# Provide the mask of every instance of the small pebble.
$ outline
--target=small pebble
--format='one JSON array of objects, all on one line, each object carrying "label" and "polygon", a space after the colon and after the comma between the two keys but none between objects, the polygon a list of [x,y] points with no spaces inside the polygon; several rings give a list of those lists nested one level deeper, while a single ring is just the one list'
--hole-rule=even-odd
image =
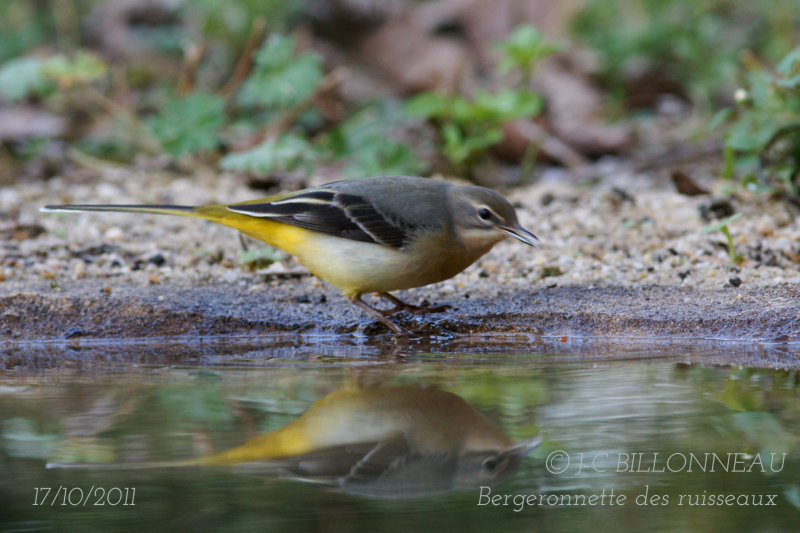
[{"label": "small pebble", "polygon": [[441,289],[441,293],[446,295],[454,293],[456,289],[455,289],[454,285],[450,284],[451,283],[447,283],[443,285]]},{"label": "small pebble", "polygon": [[148,262],[157,266],[163,266],[166,262],[166,260],[163,255],[159,253],[147,259]]},{"label": "small pebble", "polygon": [[112,227],[105,231],[103,236],[104,240],[112,242],[118,242],[122,240],[124,236],[122,229],[118,227]]}]

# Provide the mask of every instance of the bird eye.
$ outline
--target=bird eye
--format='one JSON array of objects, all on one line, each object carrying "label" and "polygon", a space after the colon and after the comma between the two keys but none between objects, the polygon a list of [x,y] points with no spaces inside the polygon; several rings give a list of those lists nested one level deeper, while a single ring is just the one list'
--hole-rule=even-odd
[{"label": "bird eye", "polygon": [[480,209],[479,209],[478,213],[479,217],[483,220],[489,220],[492,215],[491,211],[488,208],[484,207]]},{"label": "bird eye", "polygon": [[482,465],[487,471],[492,472],[495,470],[499,463],[499,458],[495,456],[485,459],[482,464]]}]

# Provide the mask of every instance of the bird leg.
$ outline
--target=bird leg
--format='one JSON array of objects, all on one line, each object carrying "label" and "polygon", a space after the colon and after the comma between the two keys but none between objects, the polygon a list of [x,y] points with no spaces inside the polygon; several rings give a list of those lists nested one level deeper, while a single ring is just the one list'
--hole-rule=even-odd
[{"label": "bird leg", "polygon": [[449,309],[453,306],[448,305],[436,306],[435,307],[428,305],[418,306],[406,303],[395,296],[387,292],[376,293],[383,298],[388,300],[394,304],[394,307],[386,310],[380,310],[379,312],[385,316],[393,314],[402,311],[406,311],[415,314],[422,314],[432,312],[441,312]]},{"label": "bird leg", "polygon": [[349,297],[350,302],[380,321],[397,334],[406,337],[412,336],[412,332],[398,325],[385,316],[381,311],[370,306],[360,299],[360,297]]}]

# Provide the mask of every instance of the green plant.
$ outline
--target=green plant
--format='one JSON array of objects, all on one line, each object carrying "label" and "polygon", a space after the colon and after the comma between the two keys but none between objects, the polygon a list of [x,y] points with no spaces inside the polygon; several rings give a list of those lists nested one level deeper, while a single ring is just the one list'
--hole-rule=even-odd
[{"label": "green plant", "polygon": [[308,174],[313,167],[313,163],[319,159],[319,154],[311,142],[301,136],[287,133],[273,139],[267,139],[252,149],[229,154],[220,161],[220,165],[223,169],[260,174],[266,174],[277,171],[292,172],[298,170],[303,170]]},{"label": "green plant", "polygon": [[502,125],[513,120],[533,117],[541,111],[543,103],[540,95],[525,88],[533,70],[540,60],[557,50],[555,46],[546,42],[532,26],[520,26],[505,40],[494,45],[501,55],[498,71],[503,72],[518,70],[522,76],[523,87],[516,89],[507,88],[491,92],[480,90],[471,96],[442,94],[437,92],[422,92],[407,102],[406,112],[411,115],[431,120],[438,128],[442,144],[442,152],[454,170],[469,173],[484,157],[489,149],[504,139]]},{"label": "green plant", "polygon": [[293,37],[273,33],[265,42],[254,57],[255,67],[238,92],[237,99],[238,103],[246,107],[255,107],[262,106],[268,109],[290,109],[303,103],[313,96],[324,76],[320,57],[314,52],[296,52],[296,44]]},{"label": "green plant", "polygon": [[701,231],[705,234],[711,233],[717,231],[721,231],[726,239],[728,249],[730,265],[732,266],[741,263],[743,259],[743,255],[736,253],[733,238],[728,226],[734,221],[741,217],[743,213],[737,213],[724,219],[713,225],[704,226]]},{"label": "green plant", "polygon": [[85,50],[79,50],[73,54],[55,54],[47,58],[31,57],[23,57],[11,60],[0,67],[0,94],[12,102],[20,101],[30,97],[47,98],[57,96],[57,90],[66,92],[83,89],[105,78],[108,71],[108,65],[95,54]]},{"label": "green plant", "polygon": [[0,67],[0,95],[13,103],[24,99],[31,95],[44,92],[50,89],[51,85],[42,72],[43,59],[34,57],[22,57],[9,61]]},{"label": "green plant", "polygon": [[785,193],[794,198],[800,197],[800,47],[784,57],[773,71],[760,65],[753,66],[747,73],[745,86],[736,91],[736,107],[723,110],[712,120],[712,127],[727,122],[724,140],[726,165],[722,175],[726,178],[738,177],[747,188],[756,192]]},{"label": "green plant", "polygon": [[302,131],[303,122],[315,122],[319,114],[316,108],[316,95],[324,90],[325,80],[320,58],[313,52],[296,52],[294,38],[277,35],[271,35],[256,55],[254,70],[244,82],[237,96],[237,102],[250,115],[261,110],[267,112],[263,118],[268,122],[261,129],[267,133],[265,140],[252,149],[227,155],[221,161],[222,168],[264,174],[276,171],[304,171],[307,175],[318,162],[345,162],[344,172],[350,177],[393,174],[414,174],[422,172],[425,167],[408,147],[392,138],[390,130],[401,122],[399,114],[390,110],[390,106],[368,106],[355,112],[323,134],[312,139]]},{"label": "green plant", "polygon": [[226,120],[224,98],[207,92],[197,91],[183,97],[170,96],[165,99],[160,113],[151,117],[148,124],[153,136],[165,151],[176,160],[186,155],[216,149],[218,145],[218,132]]},{"label": "green plant", "polygon": [[787,49],[796,39],[796,30],[800,15],[795,0],[753,0],[749,2],[734,0],[717,0],[706,2],[690,0],[589,0],[572,21],[571,28],[575,37],[595,51],[600,62],[600,78],[618,99],[626,101],[630,98],[628,80],[633,71],[657,73],[663,81],[678,86],[671,90],[679,90],[698,104],[707,105],[729,93],[736,81],[736,62],[743,50],[750,50],[767,58],[776,59],[776,52]]},{"label": "green plant", "polygon": [[405,116],[392,105],[375,105],[367,106],[355,112],[329,131],[323,140],[323,145],[332,159],[345,162],[343,174],[351,178],[381,175],[413,175],[422,174],[427,171],[426,166],[406,144],[392,137],[392,131],[407,126]]},{"label": "green plant", "polygon": [[523,78],[523,85],[527,84],[537,64],[542,60],[560,49],[560,47],[546,40],[542,34],[534,27],[530,25],[521,25],[514,30],[508,38],[495,44],[494,48],[502,54],[498,69],[500,73],[506,73],[515,70],[519,71]]},{"label": "green plant", "polygon": [[493,93],[478,91],[472,99],[458,95],[449,95],[433,92],[425,92],[411,99],[406,106],[407,112],[413,116],[418,116],[433,120],[438,126],[443,143],[442,152],[454,169],[468,172],[485,154],[489,148],[503,139],[502,124],[511,120],[531,117],[539,113],[542,107],[541,95],[528,91],[506,89]]},{"label": "green plant", "polygon": [[285,253],[271,246],[258,246],[246,250],[240,254],[239,261],[243,265],[247,266],[250,270],[254,270],[267,267],[276,262],[281,260],[286,257]]},{"label": "green plant", "polygon": [[54,19],[50,10],[41,9],[39,3],[26,0],[3,0],[0,4],[0,64],[22,55],[33,48],[46,42],[54,35]]}]

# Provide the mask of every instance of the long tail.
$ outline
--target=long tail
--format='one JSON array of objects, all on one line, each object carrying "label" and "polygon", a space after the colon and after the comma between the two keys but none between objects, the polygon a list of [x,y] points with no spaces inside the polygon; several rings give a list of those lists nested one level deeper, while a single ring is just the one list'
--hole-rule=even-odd
[{"label": "long tail", "polygon": [[223,217],[226,211],[226,207],[219,205],[195,206],[163,205],[136,205],[114,204],[94,204],[90,205],[72,204],[65,205],[50,205],[40,208],[40,212],[64,212],[87,211],[121,212],[157,214],[183,216],[218,221]]},{"label": "long tail", "polygon": [[[39,210],[45,212],[77,212],[82,211],[105,212],[119,212],[170,215],[197,218],[221,224],[235,229],[245,234],[292,253],[293,240],[282,235],[281,230],[285,231],[287,226],[280,222],[258,216],[253,216],[232,211],[225,205],[216,204],[196,206],[162,205],[92,204],[70,204],[66,205],[48,205]],[[254,201],[267,203],[282,197],[274,196]]]}]

